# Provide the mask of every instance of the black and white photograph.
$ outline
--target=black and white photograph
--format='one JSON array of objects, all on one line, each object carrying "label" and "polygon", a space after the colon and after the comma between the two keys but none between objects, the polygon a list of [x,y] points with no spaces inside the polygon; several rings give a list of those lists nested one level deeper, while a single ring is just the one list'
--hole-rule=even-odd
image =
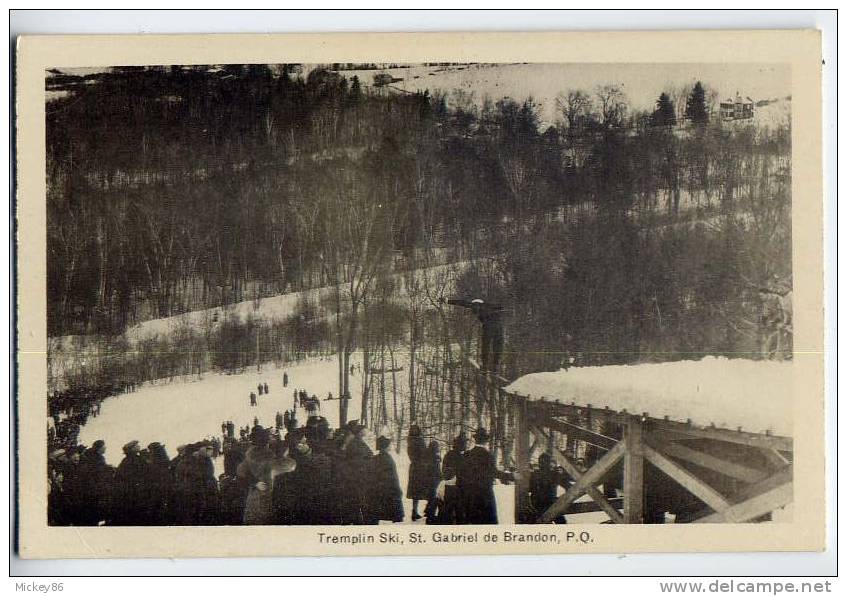
[{"label": "black and white photograph", "polygon": [[459,546],[476,541],[487,526],[508,526],[507,539],[526,545],[560,542],[567,525],[587,529],[618,525],[745,524],[755,528],[797,522],[795,452],[798,370],[804,358],[820,358],[795,341],[795,209],[795,75],[789,63],[772,61],[626,62],[386,61],[383,52],[371,61],[119,63],[83,67],[56,62],[44,69],[46,362],[42,513],[48,528],[193,527],[320,526],[319,542],[367,543],[367,527]]}]

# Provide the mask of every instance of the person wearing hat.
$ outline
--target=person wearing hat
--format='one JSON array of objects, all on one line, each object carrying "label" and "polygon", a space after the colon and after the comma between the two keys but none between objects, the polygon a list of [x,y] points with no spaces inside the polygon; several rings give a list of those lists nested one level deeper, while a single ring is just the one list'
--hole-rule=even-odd
[{"label": "person wearing hat", "polygon": [[124,457],[117,469],[115,475],[111,525],[145,525],[150,507],[148,488],[149,464],[142,457],[140,453],[140,446],[138,440],[131,440],[123,446]]},{"label": "person wearing hat", "polygon": [[278,458],[269,447],[270,437],[268,430],[260,426],[255,426],[251,434],[251,440],[252,446],[246,452],[244,461],[238,466],[237,475],[249,487],[245,505],[243,523],[247,525],[258,525],[269,524],[273,522],[272,498],[275,476],[282,474],[287,474],[294,470],[296,466],[294,460],[285,456]]},{"label": "person wearing hat", "polygon": [[367,505],[369,517],[374,524],[381,520],[396,522],[402,522],[404,518],[404,510],[402,501],[403,493],[400,485],[395,463],[389,452],[391,440],[384,436],[380,436],[376,442],[377,454],[371,459],[371,479],[367,496]]},{"label": "person wearing hat", "polygon": [[109,511],[111,495],[111,488],[116,470],[105,462],[106,445],[103,440],[97,439],[83,454],[80,460],[80,487],[83,501],[85,505],[81,512],[80,525],[86,525],[95,526],[109,517]]},{"label": "person wearing hat", "polygon": [[297,465],[292,472],[275,476],[272,499],[273,498],[274,522],[281,525],[329,525],[336,522],[338,508],[334,500],[332,481],[332,463],[326,455],[313,452],[305,432],[300,429],[292,432],[290,438],[290,455]]},{"label": "person wearing hat", "polygon": [[152,442],[147,446],[149,469],[149,486],[151,505],[150,517],[149,521],[151,525],[168,525],[170,521],[170,511],[172,504],[173,478],[170,465],[170,461],[165,447],[158,442]]},{"label": "person wearing hat", "polygon": [[497,511],[493,488],[494,480],[499,479],[505,483],[513,479],[511,475],[497,469],[493,457],[486,446],[490,441],[490,436],[485,428],[479,427],[473,437],[476,445],[464,454],[462,465],[458,471],[457,484],[463,503],[465,523],[470,524],[498,524]]},{"label": "person wearing hat", "polygon": [[336,463],[336,476],[338,483],[338,489],[337,501],[341,509],[341,518],[343,524],[363,524],[370,523],[369,514],[367,510],[367,491],[370,481],[370,463],[373,453],[364,440],[365,427],[356,420],[352,420],[346,426]]},{"label": "person wearing hat", "polygon": [[411,520],[416,521],[422,518],[419,512],[419,504],[421,500],[427,501],[431,498],[432,478],[433,474],[431,463],[427,457],[427,447],[419,426],[414,424],[409,427],[407,442],[407,452],[410,462],[406,494],[406,498],[412,500],[412,507]]},{"label": "person wearing hat", "polygon": [[464,512],[457,485],[457,477],[463,464],[463,455],[467,448],[467,439],[463,433],[454,438],[450,449],[443,459],[442,472],[442,477],[444,484],[443,506],[441,508],[438,523],[449,525],[458,525],[464,523]]}]

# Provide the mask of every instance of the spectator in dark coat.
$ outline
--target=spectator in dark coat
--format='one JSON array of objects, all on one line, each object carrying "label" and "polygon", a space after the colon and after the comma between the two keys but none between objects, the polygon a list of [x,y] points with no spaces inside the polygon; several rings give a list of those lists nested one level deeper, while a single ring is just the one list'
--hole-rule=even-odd
[{"label": "spectator in dark coat", "polygon": [[272,494],[275,523],[283,525],[329,525],[337,523],[339,518],[338,514],[339,504],[335,502],[332,484],[332,464],[326,455],[313,452],[302,431],[295,431],[289,439],[291,446],[290,454],[296,463],[296,468],[290,473],[276,476]]},{"label": "spectator in dark coat", "polygon": [[244,507],[249,487],[245,480],[238,478],[237,473],[238,466],[244,461],[244,452],[239,444],[234,441],[230,441],[224,447],[224,472],[219,479],[220,523],[226,525],[242,525],[244,515]]},{"label": "spectator in dark coat", "polygon": [[104,456],[106,449],[105,442],[97,439],[92,445],[82,456],[80,462],[80,486],[85,507],[82,511],[82,516],[79,520],[80,525],[97,525],[109,517],[110,505],[112,494],[111,488],[113,484],[115,469],[107,464]]},{"label": "spectator in dark coat", "polygon": [[61,504],[62,516],[66,523],[73,525],[80,525],[87,505],[84,499],[80,461],[82,454],[86,449],[82,446],[77,446],[69,449],[61,466]]},{"label": "spectator in dark coat", "polygon": [[116,471],[114,485],[114,495],[112,511],[112,525],[142,525],[146,524],[149,513],[150,502],[148,481],[149,477],[149,464],[141,457],[138,441],[132,440],[123,447],[125,456]]},{"label": "spectator in dark coat", "polygon": [[457,479],[459,471],[463,464],[463,455],[467,447],[467,438],[461,434],[454,439],[451,450],[444,457],[442,468],[442,478],[445,484],[444,489],[443,502],[440,509],[438,523],[449,525],[458,525],[464,523],[464,512],[457,484]]},{"label": "spectator in dark coat", "polygon": [[[542,514],[557,500],[559,486],[567,489],[569,485],[567,475],[561,470],[552,467],[552,458],[548,453],[542,453],[538,459],[538,469],[533,471],[530,477],[529,486],[531,507],[536,518]],[[562,524],[566,523],[565,516],[561,515],[555,519],[553,523]]]},{"label": "spectator in dark coat", "polygon": [[497,469],[493,457],[486,447],[491,438],[485,428],[479,428],[474,435],[476,446],[465,453],[458,477],[458,486],[464,504],[465,524],[498,524],[497,511],[493,488],[494,480],[498,478],[505,482],[511,480],[511,476]]},{"label": "spectator in dark coat", "polygon": [[368,488],[370,481],[370,461],[373,455],[372,451],[363,440],[365,428],[356,421],[351,421],[346,428],[337,463],[337,471],[339,479],[339,487],[342,510],[342,524],[364,524],[371,523],[366,501]]},{"label": "spectator in dark coat", "polygon": [[164,446],[157,442],[153,442],[148,447],[150,510],[147,520],[150,525],[169,525],[171,520],[170,516],[172,503],[173,477],[170,465],[170,460]]},{"label": "spectator in dark coat", "polygon": [[411,519],[415,521],[421,518],[419,511],[419,501],[428,500],[431,496],[432,471],[430,463],[427,458],[427,448],[418,425],[410,425],[407,441],[407,453],[410,461],[409,474],[407,486],[406,498],[413,500]]},{"label": "spectator in dark coat", "polygon": [[396,465],[388,450],[391,442],[389,438],[381,436],[375,441],[378,452],[372,459],[371,481],[368,493],[368,508],[370,512],[370,518],[375,521],[383,520],[395,522],[402,522],[404,518],[404,512],[402,500],[403,495],[396,469]]},{"label": "spectator in dark coat", "polygon": [[197,519],[200,525],[215,525],[217,521],[218,499],[218,487],[214,472],[214,465],[211,458],[212,446],[204,442],[194,452],[191,457],[190,476],[192,482],[191,491]]}]

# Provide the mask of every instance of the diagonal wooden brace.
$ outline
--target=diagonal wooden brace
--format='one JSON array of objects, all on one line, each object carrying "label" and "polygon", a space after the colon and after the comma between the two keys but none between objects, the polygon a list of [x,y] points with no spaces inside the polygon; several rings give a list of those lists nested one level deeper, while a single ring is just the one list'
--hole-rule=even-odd
[{"label": "diagonal wooden brace", "polygon": [[[615,506],[611,504],[599,490],[593,486],[588,486],[585,491],[591,498],[610,518],[615,523],[623,523],[623,517]],[[576,481],[584,475],[571,460],[563,453],[559,450],[554,448],[552,454],[557,463],[564,468],[567,473]],[[548,439],[544,432],[537,428],[533,427],[531,431],[535,435],[537,444]]]},{"label": "diagonal wooden brace", "polygon": [[579,497],[600,482],[607,472],[625,455],[625,445],[621,441],[611,449],[588,470],[577,479],[574,484],[545,511],[539,519],[539,523],[548,523],[566,512],[569,506]]},{"label": "diagonal wooden brace", "polygon": [[647,444],[643,444],[643,453],[647,460],[658,468],[715,511],[721,511],[731,505],[723,496],[687,470],[655,450]]}]

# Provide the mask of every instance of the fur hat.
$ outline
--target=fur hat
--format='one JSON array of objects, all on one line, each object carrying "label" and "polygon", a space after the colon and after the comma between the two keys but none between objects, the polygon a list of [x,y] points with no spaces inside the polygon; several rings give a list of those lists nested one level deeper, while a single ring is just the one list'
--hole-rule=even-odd
[{"label": "fur hat", "polygon": [[377,450],[381,451],[382,450],[387,449],[391,442],[390,438],[383,436],[379,436],[376,441],[376,446]]},{"label": "fur hat", "polygon": [[124,453],[128,455],[132,452],[139,452],[139,441],[133,440],[125,444],[122,449]]}]

